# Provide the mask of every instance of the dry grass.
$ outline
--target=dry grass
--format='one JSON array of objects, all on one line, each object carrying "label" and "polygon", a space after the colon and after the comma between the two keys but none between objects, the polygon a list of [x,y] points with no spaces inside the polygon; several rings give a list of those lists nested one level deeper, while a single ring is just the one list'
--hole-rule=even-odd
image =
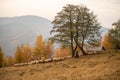
[{"label": "dry grass", "polygon": [[96,54],[92,55],[82,56],[78,59],[76,59],[70,58],[60,62],[56,62],[46,63],[32,65],[17,67],[11,67],[1,68],[0,71],[0,80],[120,80],[120,52],[114,52],[110,53]]}]

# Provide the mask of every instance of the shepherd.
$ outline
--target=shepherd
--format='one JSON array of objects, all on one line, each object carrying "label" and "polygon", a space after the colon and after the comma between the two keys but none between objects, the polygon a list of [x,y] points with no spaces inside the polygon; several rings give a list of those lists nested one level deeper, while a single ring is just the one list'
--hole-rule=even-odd
[{"label": "shepherd", "polygon": [[75,57],[75,58],[79,58],[78,50],[77,52],[76,50]]}]

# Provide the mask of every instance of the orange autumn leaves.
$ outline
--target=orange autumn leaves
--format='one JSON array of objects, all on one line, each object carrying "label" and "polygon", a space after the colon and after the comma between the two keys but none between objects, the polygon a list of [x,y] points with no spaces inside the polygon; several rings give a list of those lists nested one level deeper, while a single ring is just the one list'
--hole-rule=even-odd
[{"label": "orange autumn leaves", "polygon": [[29,44],[27,44],[23,46],[18,46],[16,49],[15,53],[14,54],[14,62],[17,63],[26,62],[30,61],[32,52],[31,47],[30,48]]},{"label": "orange autumn leaves", "polygon": [[50,40],[46,41],[43,39],[42,35],[39,35],[36,40],[35,43],[34,47],[32,49],[29,45],[29,44],[22,46],[18,46],[16,49],[14,56],[14,61],[15,63],[28,62],[34,60],[41,60],[42,58],[42,60],[50,58],[57,57],[69,56],[70,54],[70,49],[68,48],[54,49],[54,45],[53,44]]},{"label": "orange autumn leaves", "polygon": [[39,35],[36,40],[35,43],[34,47],[32,49],[29,45],[29,44],[23,46],[19,46],[17,47],[14,55],[14,59],[15,63],[28,62],[32,60],[44,59],[49,58],[49,54],[51,54],[53,50],[53,43],[50,41],[44,41],[42,35]]},{"label": "orange autumn leaves", "polygon": [[68,56],[72,55],[70,53],[70,48],[63,48],[59,49],[56,49],[55,52],[54,56],[57,57],[61,57]]},{"label": "orange autumn leaves", "polygon": [[45,59],[50,57],[51,54],[52,56],[53,50],[53,43],[52,42],[48,40],[49,41],[44,41],[41,35],[37,37],[35,45],[33,49],[33,55],[35,59]]}]

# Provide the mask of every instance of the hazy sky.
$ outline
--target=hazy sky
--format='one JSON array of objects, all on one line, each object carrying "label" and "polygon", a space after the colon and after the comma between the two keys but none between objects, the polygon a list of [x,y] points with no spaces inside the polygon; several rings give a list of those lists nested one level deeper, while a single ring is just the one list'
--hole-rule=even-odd
[{"label": "hazy sky", "polygon": [[67,4],[77,4],[77,5],[81,3],[86,5],[91,11],[95,11],[93,12],[98,16],[99,22],[100,22],[102,26],[108,27],[110,28],[112,23],[116,21],[116,20],[120,18],[120,0],[0,0],[0,17],[11,17],[15,16],[30,15],[35,15],[40,16],[46,18],[50,20],[53,20],[55,15],[57,15],[55,14],[63,9],[61,8]]}]

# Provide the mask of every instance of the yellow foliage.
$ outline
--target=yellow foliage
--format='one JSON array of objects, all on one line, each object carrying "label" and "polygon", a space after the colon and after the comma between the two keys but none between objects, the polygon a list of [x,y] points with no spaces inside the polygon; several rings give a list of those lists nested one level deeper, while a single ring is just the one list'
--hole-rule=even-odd
[{"label": "yellow foliage", "polygon": [[14,54],[14,62],[17,63],[21,63],[23,61],[22,58],[22,47],[19,47],[19,45],[16,49],[16,50]]},{"label": "yellow foliage", "polygon": [[14,61],[12,57],[11,56],[8,56],[4,57],[4,66],[13,66],[14,65]]},{"label": "yellow foliage", "polygon": [[30,61],[31,56],[32,52],[30,47],[28,43],[27,45],[24,45],[22,50],[22,54],[23,62],[27,62]]},{"label": "yellow foliage", "polygon": [[68,48],[63,48],[59,49],[56,49],[54,55],[55,57],[59,57],[70,56],[70,49]]},{"label": "yellow foliage", "polygon": [[109,50],[113,49],[112,44],[110,43],[108,35],[105,35],[103,41],[101,45],[106,49],[104,50]]},{"label": "yellow foliage", "polygon": [[53,47],[54,47],[52,42],[50,40],[46,42],[45,49],[45,58],[51,58],[53,54]]},{"label": "yellow foliage", "polygon": [[35,59],[40,59],[45,55],[43,55],[45,52],[45,42],[43,40],[42,35],[39,35],[36,40],[35,45],[33,49],[33,55]]}]

